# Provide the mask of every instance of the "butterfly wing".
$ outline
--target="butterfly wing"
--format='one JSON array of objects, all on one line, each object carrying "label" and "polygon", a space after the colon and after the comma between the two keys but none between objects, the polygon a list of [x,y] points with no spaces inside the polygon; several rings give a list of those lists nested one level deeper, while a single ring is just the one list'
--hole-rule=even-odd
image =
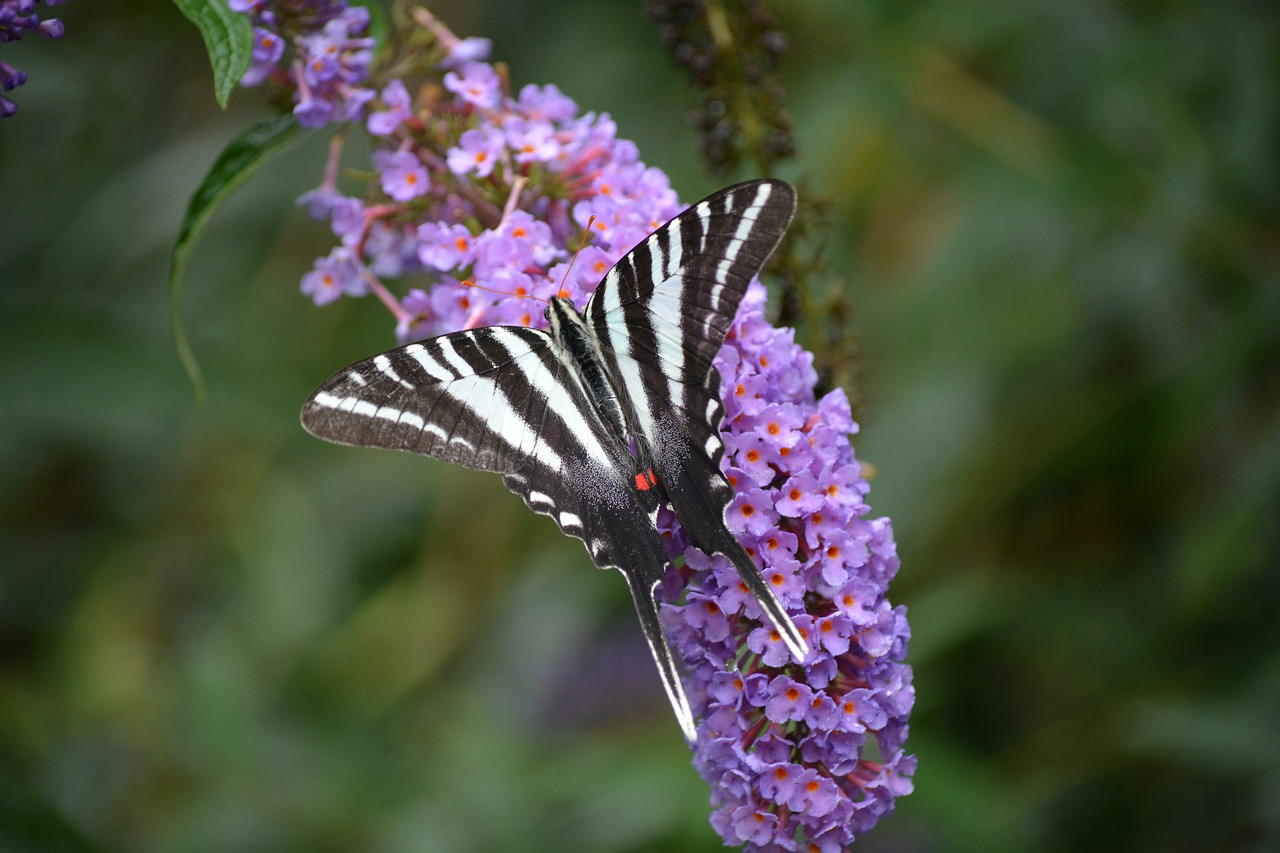
[{"label": "butterfly wing", "polygon": [[805,641],[745,550],[727,528],[725,514],[735,494],[719,468],[725,450],[719,434],[724,414],[720,398],[720,378],[714,364],[748,286],[778,244],[795,211],[795,191],[785,182],[766,180],[740,184],[715,193],[670,221],[622,258],[608,274],[584,311],[635,418],[628,426],[644,448],[690,540],[702,550],[729,557],[794,654],[801,660],[808,652]]},{"label": "butterfly wing", "polygon": [[545,394],[519,394],[518,390],[551,384],[559,368],[550,354],[549,338],[543,333],[530,330],[486,328],[453,334],[391,350],[353,364],[326,380],[308,400],[302,410],[302,425],[315,436],[335,443],[410,451],[474,469],[504,473],[528,464],[532,459],[557,468],[563,461],[539,440],[539,428],[551,403]]},{"label": "butterfly wing", "polygon": [[455,333],[395,349],[351,365],[322,384],[302,408],[302,425],[315,436],[340,444],[403,450],[502,475],[504,484],[538,513],[552,517],[563,532],[584,542],[594,562],[602,568],[619,568],[627,578],[640,620],[675,713],[689,741],[695,738],[693,717],[659,619],[652,592],[666,570],[667,554],[655,526],[657,496],[633,486],[637,462],[612,439],[576,383],[571,380],[547,333],[521,327],[489,327]]}]

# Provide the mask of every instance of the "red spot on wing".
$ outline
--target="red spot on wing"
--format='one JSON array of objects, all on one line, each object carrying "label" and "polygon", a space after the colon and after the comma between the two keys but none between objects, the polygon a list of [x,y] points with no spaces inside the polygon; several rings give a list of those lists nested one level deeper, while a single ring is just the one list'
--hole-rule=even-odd
[{"label": "red spot on wing", "polygon": [[646,491],[656,484],[656,477],[651,469],[647,469],[646,471],[635,475],[635,479],[636,487],[642,491]]}]

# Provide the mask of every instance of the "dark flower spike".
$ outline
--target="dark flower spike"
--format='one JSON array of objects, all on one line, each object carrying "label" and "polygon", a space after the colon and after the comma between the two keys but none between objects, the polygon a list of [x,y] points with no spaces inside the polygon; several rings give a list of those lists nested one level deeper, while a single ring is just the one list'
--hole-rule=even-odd
[{"label": "dark flower spike", "polygon": [[[65,33],[65,27],[60,19],[52,18],[42,20],[37,9],[37,0],[0,0],[0,44],[23,39],[26,31],[34,31],[46,39],[58,39]],[[0,90],[10,91],[24,84],[28,78],[28,74],[0,60]],[[0,95],[0,118],[12,117],[18,110],[18,104],[6,97]],[[46,5],[55,5],[62,0],[46,0]]]}]

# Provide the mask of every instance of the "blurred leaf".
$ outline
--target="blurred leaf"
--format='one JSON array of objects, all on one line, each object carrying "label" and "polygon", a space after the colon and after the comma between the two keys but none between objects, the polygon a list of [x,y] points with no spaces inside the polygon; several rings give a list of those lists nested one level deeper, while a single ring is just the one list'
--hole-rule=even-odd
[{"label": "blurred leaf", "polygon": [[42,796],[11,777],[7,767],[0,766],[0,849],[8,851],[57,851],[61,853],[100,853],[102,849],[88,840],[51,804]]},{"label": "blurred leaf", "polygon": [[198,27],[205,42],[214,74],[215,95],[220,106],[226,108],[231,92],[247,70],[251,59],[253,39],[252,27],[248,15],[231,10],[225,0],[173,0],[180,11]]},{"label": "blurred leaf", "polygon": [[181,295],[182,279],[189,251],[196,237],[218,205],[230,195],[270,157],[280,151],[295,138],[298,125],[290,113],[266,119],[252,126],[231,142],[219,156],[190,201],[171,256],[170,276],[171,318],[174,338],[179,357],[199,399],[203,402],[204,386],[200,368],[187,338],[181,312]]},{"label": "blurred leaf", "polygon": [[911,658],[915,665],[926,664],[983,632],[993,630],[999,621],[1009,618],[1007,602],[1016,598],[1021,591],[1008,584],[997,586],[990,577],[972,570],[939,580],[928,590],[913,598],[909,607],[909,617],[913,623],[929,625],[928,633],[915,633],[911,642]]}]

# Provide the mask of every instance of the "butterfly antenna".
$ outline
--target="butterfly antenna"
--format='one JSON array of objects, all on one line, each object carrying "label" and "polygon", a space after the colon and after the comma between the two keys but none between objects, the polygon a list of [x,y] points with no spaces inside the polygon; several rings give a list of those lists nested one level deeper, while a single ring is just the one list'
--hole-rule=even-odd
[{"label": "butterfly antenna", "polygon": [[581,239],[578,247],[573,254],[562,278],[559,294],[562,298],[567,298],[567,291],[565,284],[576,260],[581,251],[585,248],[588,242],[591,228],[596,218],[594,214],[590,216],[587,224],[583,230]]},{"label": "butterfly antenna", "polygon": [[461,282],[462,285],[472,288],[505,296],[514,296],[520,298],[530,299],[549,304],[549,300],[535,295],[531,293],[524,293],[505,291],[480,285],[470,278]]}]

